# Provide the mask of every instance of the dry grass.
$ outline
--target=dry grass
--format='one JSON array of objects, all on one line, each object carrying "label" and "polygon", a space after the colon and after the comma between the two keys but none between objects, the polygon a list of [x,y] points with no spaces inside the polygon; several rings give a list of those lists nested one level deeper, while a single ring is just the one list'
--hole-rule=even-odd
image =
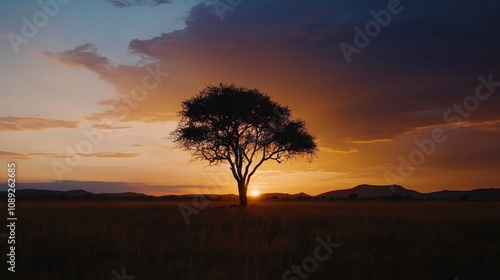
[{"label": "dry grass", "polygon": [[[320,264],[318,270],[312,273],[308,279],[460,279],[500,279],[500,202],[404,202],[398,203],[378,202],[253,202],[246,210],[231,207],[221,202],[213,202],[186,225],[175,202],[18,202],[17,251],[17,279],[57,280],[86,279],[113,279],[112,269],[119,271],[124,267],[139,280],[174,279],[280,279],[284,271],[312,255],[317,243],[315,238],[331,236],[331,240],[343,244],[330,258]],[[6,243],[1,242],[2,252],[7,252]],[[2,253],[2,263],[7,257]]]}]

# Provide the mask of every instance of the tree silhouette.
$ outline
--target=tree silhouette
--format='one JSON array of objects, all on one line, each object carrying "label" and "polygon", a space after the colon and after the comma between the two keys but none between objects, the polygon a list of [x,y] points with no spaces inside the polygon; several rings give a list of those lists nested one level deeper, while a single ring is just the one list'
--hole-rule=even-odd
[{"label": "tree silhouette", "polygon": [[177,127],[171,134],[171,138],[177,146],[191,153],[195,160],[208,161],[209,165],[217,165],[223,163],[229,163],[231,172],[237,183],[241,206],[247,206],[247,191],[250,180],[257,170],[265,161],[272,160],[280,163],[290,159],[304,157],[311,161],[317,150],[317,144],[315,138],[306,130],[304,121],[292,117],[290,110],[287,106],[283,106],[274,101],[267,95],[256,89],[252,89],[231,85],[221,84],[217,86],[208,86],[194,97],[184,101],[179,115],[181,119]]}]

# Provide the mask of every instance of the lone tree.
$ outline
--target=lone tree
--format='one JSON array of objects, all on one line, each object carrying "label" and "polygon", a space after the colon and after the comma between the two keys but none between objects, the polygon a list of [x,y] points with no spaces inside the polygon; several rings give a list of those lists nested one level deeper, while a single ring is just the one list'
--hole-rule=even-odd
[{"label": "lone tree", "polygon": [[280,163],[293,158],[306,157],[310,162],[317,151],[317,144],[314,136],[310,135],[306,129],[304,121],[292,117],[290,110],[287,106],[283,106],[274,101],[267,95],[256,89],[249,89],[233,85],[221,84],[217,86],[208,86],[194,97],[184,101],[179,115],[181,119],[176,129],[171,133],[171,137],[178,147],[191,153],[195,160],[208,161],[209,165],[217,165],[225,162],[229,163],[231,172],[237,183],[241,206],[247,206],[247,191],[250,180],[257,170],[265,161],[272,160]]}]

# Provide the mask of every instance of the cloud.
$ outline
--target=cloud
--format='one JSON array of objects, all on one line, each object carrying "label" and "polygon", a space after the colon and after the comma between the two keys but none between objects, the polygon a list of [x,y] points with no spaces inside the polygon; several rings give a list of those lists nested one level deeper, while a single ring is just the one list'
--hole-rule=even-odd
[{"label": "cloud", "polygon": [[71,158],[74,156],[72,155],[68,155],[49,153],[27,153],[29,154],[24,155],[32,158],[37,157],[55,158]]},{"label": "cloud", "polygon": [[18,153],[14,152],[0,151],[0,158],[7,159],[28,159],[40,157],[41,158],[69,158],[73,157],[72,155],[68,155],[49,153]]},{"label": "cloud", "polygon": [[359,151],[358,149],[354,148],[353,148],[346,150],[336,149],[325,147],[319,147],[320,151],[323,151],[329,153],[347,154],[354,153],[358,153]]},{"label": "cloud", "polygon": [[117,91],[116,99],[100,100],[97,104],[109,108],[103,111],[89,115],[85,119],[101,122],[109,119],[118,120],[125,122],[130,121],[155,122],[162,121],[167,121],[175,119],[181,99],[178,93],[170,87],[168,76],[169,74],[161,61],[156,61],[145,63],[138,65],[121,65],[112,63],[111,60],[99,54],[97,49],[91,44],[84,44],[73,49],[58,53],[48,52],[43,52],[43,54],[49,62],[58,63],[67,66],[87,69],[97,74],[100,79],[114,86]]},{"label": "cloud", "polygon": [[7,159],[21,159],[44,158],[70,158],[78,156],[89,158],[131,158],[140,156],[140,154],[131,153],[109,152],[102,152],[82,154],[66,154],[44,153],[20,153],[4,151],[0,151],[0,158]]},{"label": "cloud", "polygon": [[16,117],[0,117],[0,132],[9,131],[24,131],[31,130],[40,131],[48,129],[61,128],[77,128],[80,124],[76,121],[71,121],[59,120],[44,118],[17,117]]},{"label": "cloud", "polygon": [[[353,27],[362,27],[372,19],[370,9],[377,11],[386,7],[388,1],[360,1],[365,4],[333,1],[278,1],[256,0],[243,2],[232,11],[225,11],[223,23],[217,17],[214,7],[202,3],[192,8],[187,20],[185,29],[163,34],[147,40],[132,40],[129,45],[130,51],[181,66],[175,70],[187,76],[193,72],[209,81],[220,80],[272,90],[270,94],[288,102],[292,108],[310,108],[303,118],[322,122],[313,124],[317,131],[325,131],[324,138],[352,137],[361,141],[377,139],[392,139],[419,126],[435,125],[443,122],[442,115],[446,109],[474,92],[478,74],[486,75],[495,69],[496,61],[500,61],[500,40],[490,37],[499,25],[491,11],[461,1],[464,5],[453,5],[453,9],[427,1],[406,10],[400,15],[394,15],[391,24],[381,32],[361,54],[355,57],[356,63],[348,65],[338,45],[344,41],[352,43],[355,33]],[[493,116],[500,116],[493,104],[500,105],[500,98],[492,100],[473,116],[478,120],[486,120]],[[470,27],[477,17],[486,17],[480,33],[474,33]],[[476,40],[464,40],[459,30],[469,30]],[[463,15],[463,20],[457,21],[449,19],[456,14]],[[324,129],[327,123],[335,129]],[[335,131],[336,136],[329,135],[328,131]],[[476,72],[471,72],[471,64]]]},{"label": "cloud", "polygon": [[115,130],[131,128],[131,126],[115,126],[104,124],[95,124],[94,123],[93,128],[107,130]]},{"label": "cloud", "polygon": [[41,52],[47,59],[49,61],[60,63],[69,66],[79,68],[83,67],[95,72],[107,72],[113,70],[113,65],[111,61],[107,58],[102,56],[97,53],[97,48],[92,44],[89,43],[75,47],[73,50],[69,50],[58,53],[48,52]]},{"label": "cloud", "polygon": [[275,170],[271,169],[269,170],[257,170],[255,174],[256,177],[260,177],[262,178],[274,176],[279,176],[285,171],[281,170]]},{"label": "cloud", "polygon": [[[364,0],[353,3],[342,1],[283,1],[256,0],[243,2],[232,10],[224,12],[224,22],[220,21],[214,6],[201,3],[191,8],[184,29],[158,35],[152,38],[130,40],[129,47],[130,52],[156,61],[173,74],[135,108],[129,107],[131,113],[123,120],[150,122],[175,120],[182,100],[195,94],[208,84],[227,82],[261,89],[279,101],[285,100],[295,114],[306,120],[308,127],[330,147],[341,145],[346,138],[356,139],[357,144],[378,142],[382,139],[394,139],[417,128],[443,124],[443,112],[473,93],[478,84],[477,76],[493,73],[494,79],[500,79],[499,65],[496,61],[500,61],[500,40],[491,35],[500,25],[491,11],[480,5],[473,5],[463,0],[459,6],[449,1],[449,6],[431,1],[422,1],[418,6],[407,3],[402,13],[393,17],[389,26],[381,30],[380,36],[373,38],[368,46],[348,64],[339,47],[340,42],[352,42],[355,35],[354,27],[362,27],[372,19],[370,10],[379,11],[387,6],[387,1],[372,1]],[[116,100],[103,100],[99,105],[108,106],[108,110],[88,116],[89,120],[99,121],[119,118],[123,98],[129,97],[135,86],[140,85],[147,72],[144,66],[115,65],[108,58],[101,56],[93,45],[88,44],[60,53],[44,53],[48,58],[73,67],[83,67],[97,73],[101,79],[115,85],[119,94]],[[475,112],[470,121],[481,122],[500,118],[500,99],[492,97]],[[460,30],[466,30],[471,40],[464,40]],[[452,20],[460,14],[461,20]]]},{"label": "cloud", "polygon": [[78,154],[78,155],[83,157],[98,158],[131,158],[140,156],[140,154],[132,153],[128,153],[108,152],[98,152],[98,153]]},{"label": "cloud", "polygon": [[156,6],[172,2],[172,0],[106,0],[109,2],[114,6],[120,8],[127,8],[133,6]]},{"label": "cloud", "polygon": [[353,140],[349,138],[348,139],[344,141],[346,142],[356,144],[369,144],[376,143],[389,142],[393,142],[393,140],[391,139],[381,139],[363,140]]},{"label": "cloud", "polygon": [[26,159],[27,157],[26,155],[18,153],[13,152],[1,151],[0,152],[0,158],[5,159]]},{"label": "cloud", "polygon": [[496,119],[498,120],[492,120],[480,122],[475,122],[465,121],[459,124],[462,126],[465,127],[476,127],[484,131],[496,131],[500,129],[500,119]]}]

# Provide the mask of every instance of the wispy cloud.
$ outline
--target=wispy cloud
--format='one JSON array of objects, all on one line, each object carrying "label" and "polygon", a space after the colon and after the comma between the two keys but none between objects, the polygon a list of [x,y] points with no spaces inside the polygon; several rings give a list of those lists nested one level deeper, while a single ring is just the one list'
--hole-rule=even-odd
[{"label": "wispy cloud", "polygon": [[107,130],[113,130],[124,129],[131,128],[131,126],[115,126],[104,124],[95,124],[94,123],[93,128]]},{"label": "wispy cloud", "polygon": [[390,139],[381,139],[363,140],[353,140],[349,138],[344,142],[347,142],[357,144],[369,144],[376,143],[387,142],[391,142],[394,140]]},{"label": "wispy cloud", "polygon": [[[111,119],[118,119],[123,122],[130,121],[152,122],[176,120],[177,104],[180,104],[182,97],[174,93],[166,81],[169,74],[163,64],[155,62],[144,64],[130,65],[116,64],[106,57],[101,55],[93,44],[83,44],[72,49],[57,53],[51,52],[44,52],[42,53],[48,62],[55,63],[66,66],[86,69],[97,74],[101,80],[115,86],[117,95],[115,99],[109,99],[98,101],[97,105],[107,106],[109,109],[89,115],[85,118],[90,121],[101,122]],[[139,92],[142,95],[144,91],[147,92],[147,98],[140,98],[136,97]]]},{"label": "wispy cloud", "polygon": [[46,57],[48,61],[59,63],[68,66],[79,68],[84,67],[97,72],[108,71],[113,68],[112,62],[107,58],[102,56],[97,53],[97,48],[92,44],[89,43],[75,47],[73,50],[69,50],[62,52],[58,53],[48,52],[41,52]]},{"label": "wispy cloud", "polygon": [[14,152],[0,151],[0,158],[5,159],[25,159],[28,157],[25,154],[17,153]]},{"label": "wispy cloud", "polygon": [[0,151],[0,158],[5,159],[20,159],[43,158],[71,158],[77,156],[89,158],[131,158],[140,156],[140,154],[132,153],[108,152],[102,152],[83,154],[67,154],[45,153],[21,153],[4,151]]},{"label": "wispy cloud", "polygon": [[40,131],[48,129],[57,128],[77,128],[80,124],[76,121],[70,121],[42,118],[18,117],[0,117],[0,132],[7,131],[22,131],[31,130]]},{"label": "wispy cloud", "polygon": [[80,154],[78,155],[85,157],[91,157],[96,158],[94,157],[103,158],[131,158],[139,156],[141,154],[132,153],[128,153],[110,152],[97,152],[99,153]]},{"label": "wispy cloud", "polygon": [[496,119],[498,120],[494,120],[479,122],[475,122],[465,121],[461,123],[462,126],[467,127],[477,127],[482,130],[485,131],[494,131],[499,129],[500,127],[500,119]]},{"label": "wispy cloud", "polygon": [[348,150],[335,149],[326,147],[319,147],[320,151],[322,151],[330,153],[338,153],[342,154],[357,153],[359,152],[359,150],[355,148],[352,148]]},{"label": "wispy cloud", "polygon": [[481,121],[477,122],[469,121],[456,122],[444,123],[440,123],[432,125],[415,127],[415,128],[402,134],[409,135],[416,133],[420,131],[429,130],[436,128],[441,128],[445,129],[447,128],[449,129],[454,126],[460,126],[464,128],[467,128],[471,130],[490,131],[490,132],[499,130],[500,126],[500,119],[492,119],[494,120]]},{"label": "wispy cloud", "polygon": [[48,158],[69,158],[73,157],[72,155],[68,155],[49,153],[21,153],[4,151],[0,151],[0,158],[7,159],[28,159],[37,157]]},{"label": "wispy cloud", "polygon": [[74,155],[53,154],[55,153],[29,153],[24,156],[31,157],[39,157],[56,158],[69,158],[74,157],[72,156]]},{"label": "wispy cloud", "polygon": [[133,6],[156,6],[164,4],[170,3],[173,1],[171,0],[108,0],[113,6],[121,8],[125,8]]}]

